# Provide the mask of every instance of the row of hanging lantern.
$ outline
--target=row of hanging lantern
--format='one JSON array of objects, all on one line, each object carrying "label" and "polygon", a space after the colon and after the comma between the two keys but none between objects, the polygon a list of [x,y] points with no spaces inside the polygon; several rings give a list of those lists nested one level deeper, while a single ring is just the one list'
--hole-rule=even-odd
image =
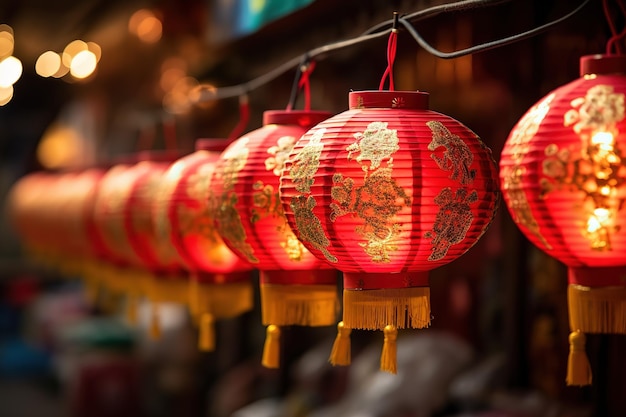
[{"label": "row of hanging lantern", "polygon": [[[467,252],[484,234],[497,210],[500,190],[515,222],[532,243],[569,266],[569,307],[572,332],[567,384],[588,385],[592,377],[584,352],[584,333],[626,333],[626,227],[624,223],[626,168],[623,152],[626,57],[619,55],[582,57],[581,78],[550,93],[527,112],[513,129],[502,151],[499,174],[490,151],[473,132],[456,120],[428,109],[427,92],[394,91],[392,70],[396,31],[389,38],[388,65],[379,90],[350,92],[348,110],[335,116],[310,110],[307,98],[305,110],[266,111],[263,126],[227,144],[214,140],[199,140],[196,153],[178,159],[171,155],[142,154],[141,160],[117,165],[109,169],[59,175],[32,174],[18,182],[12,193],[14,219],[25,244],[42,259],[58,264],[61,259],[87,260],[86,277],[133,296],[146,296],[152,300],[186,302],[200,329],[200,347],[213,348],[212,320],[241,314],[252,307],[251,269],[259,270],[263,324],[268,326],[262,364],[268,367],[278,367],[280,326],[321,326],[335,324],[339,305],[335,283],[338,272],[343,273],[343,318],[329,361],[336,365],[350,364],[349,334],[353,328],[384,331],[381,370],[396,373],[395,344],[398,329],[428,327],[430,320],[428,271],[450,262]],[[382,90],[387,76],[390,91]],[[77,261],[66,265],[76,271]]]}]

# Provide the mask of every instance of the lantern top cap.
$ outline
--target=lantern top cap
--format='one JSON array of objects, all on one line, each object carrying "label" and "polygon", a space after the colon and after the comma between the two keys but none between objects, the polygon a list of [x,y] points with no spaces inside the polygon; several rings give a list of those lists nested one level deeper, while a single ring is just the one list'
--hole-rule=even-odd
[{"label": "lantern top cap", "polygon": [[329,112],[323,111],[297,110],[268,110],[263,113],[263,125],[273,124],[288,125],[295,125],[303,128],[308,129],[327,119],[333,115]]},{"label": "lantern top cap", "polygon": [[593,55],[588,55],[580,57],[580,76],[595,74],[601,75],[616,74],[626,74],[626,55],[608,55],[597,54]]},{"label": "lantern top cap", "polygon": [[364,91],[354,91],[349,93],[349,109],[376,108],[401,109],[416,110],[428,110],[428,104],[429,93],[418,91],[393,91],[368,90]]},{"label": "lantern top cap", "polygon": [[198,138],[195,143],[195,150],[197,151],[201,150],[208,151],[221,152],[225,150],[228,145],[232,142],[230,139],[220,138]]}]

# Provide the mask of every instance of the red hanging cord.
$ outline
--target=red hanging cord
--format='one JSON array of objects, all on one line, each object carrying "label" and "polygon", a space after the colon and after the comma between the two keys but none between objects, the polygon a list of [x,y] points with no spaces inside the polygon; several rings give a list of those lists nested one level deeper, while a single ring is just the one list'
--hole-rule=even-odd
[{"label": "red hanging cord", "polygon": [[[621,43],[618,42],[623,39],[626,35],[626,27],[618,34],[613,18],[611,11],[609,9],[608,0],[603,0],[603,10],[612,35],[610,39],[607,41],[606,50],[606,55],[611,55],[615,53],[620,54],[624,53]],[[617,0],[616,2],[619,6],[623,16],[626,17],[626,7],[623,2],[623,0]]]},{"label": "red hanging cord", "polygon": [[311,102],[310,83],[310,77],[315,67],[315,61],[311,61],[302,72],[299,82],[298,87],[304,91],[304,111],[310,111],[311,107],[310,102]]},{"label": "red hanging cord", "polygon": [[238,122],[229,135],[228,138],[231,141],[236,139],[242,135],[248,123],[250,114],[248,95],[244,94],[239,97],[239,115],[240,117]]},{"label": "red hanging cord", "polygon": [[310,77],[315,67],[315,61],[309,61],[301,65],[297,77],[297,87],[294,80],[294,86],[292,89],[292,96],[286,108],[287,111],[291,111],[294,107],[297,100],[297,96],[299,91],[304,91],[304,110],[310,111],[311,94],[310,93]]},{"label": "red hanging cord", "polygon": [[168,150],[177,150],[177,141],[176,124],[175,119],[172,117],[163,120],[162,123],[164,139],[165,149]]},{"label": "red hanging cord", "polygon": [[394,91],[393,70],[393,65],[395,60],[397,45],[397,29],[393,28],[391,32],[388,40],[387,55],[387,59],[388,65],[383,75],[379,86],[379,90],[383,90],[385,81],[388,76],[389,80],[389,91]]}]

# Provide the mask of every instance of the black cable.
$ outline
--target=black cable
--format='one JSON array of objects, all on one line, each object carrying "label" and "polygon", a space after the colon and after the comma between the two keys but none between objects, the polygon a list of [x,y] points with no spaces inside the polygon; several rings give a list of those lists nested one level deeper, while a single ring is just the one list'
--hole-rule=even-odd
[{"label": "black cable", "polygon": [[407,30],[421,47],[431,54],[440,58],[447,59],[457,58],[466,55],[484,51],[523,40],[538,34],[566,20],[576,14],[590,2],[590,0],[584,0],[581,4],[569,13],[559,18],[528,31],[497,40],[481,44],[462,50],[451,52],[442,52],[428,44],[412,25],[406,18],[400,18],[400,22]]},{"label": "black cable", "polygon": [[[562,22],[579,12],[591,0],[585,0],[576,8],[565,16],[525,32],[457,51],[449,52],[442,52],[431,46],[418,32],[409,21],[417,21],[432,17],[438,14],[490,6],[510,1],[511,0],[463,0],[435,6],[400,17],[399,21],[419,45],[434,56],[445,59],[451,59],[491,49],[526,39]],[[242,84],[226,87],[199,87],[194,91],[197,103],[239,96],[245,94],[270,82],[286,72],[301,65],[305,60],[322,57],[327,53],[389,35],[394,19],[390,19],[369,28],[358,37],[325,45],[311,50],[286,62],[267,73]]]}]

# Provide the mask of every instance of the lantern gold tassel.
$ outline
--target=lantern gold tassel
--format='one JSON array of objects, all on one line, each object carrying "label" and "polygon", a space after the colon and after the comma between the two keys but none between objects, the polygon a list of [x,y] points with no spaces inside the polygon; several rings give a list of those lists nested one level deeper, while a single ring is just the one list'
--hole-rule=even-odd
[{"label": "lantern gold tassel", "polygon": [[429,287],[411,287],[411,288],[364,290],[343,290],[343,321],[349,328],[358,329],[381,330],[391,322],[399,329],[406,328],[421,328],[428,327],[430,323],[430,294]]},{"label": "lantern gold tassel", "polygon": [[264,324],[288,325],[319,326],[331,325],[335,323],[339,306],[336,286],[332,285],[284,285],[260,284],[261,297],[262,319]]},{"label": "lantern gold tassel", "polygon": [[267,368],[273,368],[271,369],[279,368],[280,362],[280,328],[275,325],[268,325],[266,332],[266,338],[263,351],[262,361],[262,365]]},{"label": "lantern gold tassel", "polygon": [[380,370],[394,374],[398,373],[397,372],[397,328],[391,325],[387,325],[384,329],[384,340],[380,363]]},{"label": "lantern gold tassel", "polygon": [[150,326],[150,336],[153,340],[157,340],[160,339],[161,335],[161,329],[157,305],[153,305]]},{"label": "lantern gold tassel", "polygon": [[215,338],[214,319],[213,315],[206,313],[201,315],[199,331],[198,346],[199,350],[206,352],[215,351]]},{"label": "lantern gold tassel", "polygon": [[351,343],[350,339],[351,329],[344,325],[343,321],[338,323],[337,328],[338,332],[332,348],[331,354],[328,361],[334,366],[348,366],[351,362]]},{"label": "lantern gold tassel", "polygon": [[566,383],[569,386],[582,386],[591,385],[592,381],[592,374],[591,369],[585,350],[585,344],[586,338],[583,332],[575,331],[569,335],[570,350],[568,359]]}]

